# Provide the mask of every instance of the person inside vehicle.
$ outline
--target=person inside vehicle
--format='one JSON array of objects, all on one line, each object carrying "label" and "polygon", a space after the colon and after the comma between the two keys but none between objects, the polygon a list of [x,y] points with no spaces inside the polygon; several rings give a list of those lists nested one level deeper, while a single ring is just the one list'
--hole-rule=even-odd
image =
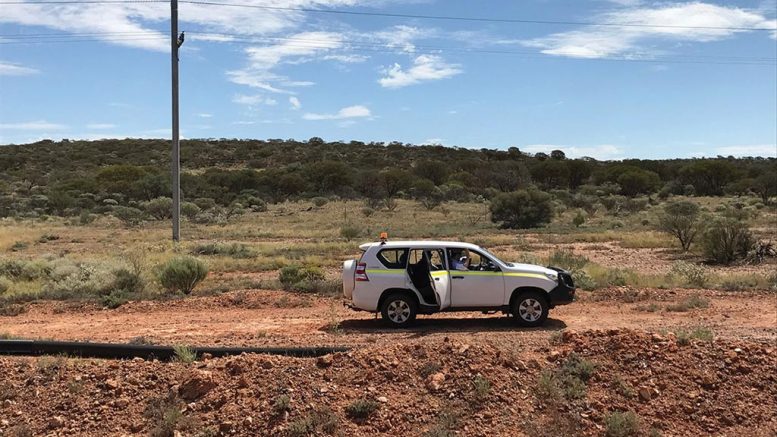
[{"label": "person inside vehicle", "polygon": [[469,270],[470,260],[468,250],[464,249],[465,250],[451,251],[452,267],[455,270],[464,271]]}]

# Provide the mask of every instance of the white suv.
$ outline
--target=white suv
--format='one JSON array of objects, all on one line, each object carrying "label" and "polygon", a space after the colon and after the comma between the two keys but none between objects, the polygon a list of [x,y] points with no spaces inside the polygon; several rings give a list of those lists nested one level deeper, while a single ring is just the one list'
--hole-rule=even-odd
[{"label": "white suv", "polygon": [[498,311],[512,315],[521,326],[540,326],[547,318],[549,310],[555,306],[571,303],[574,298],[575,287],[570,274],[561,268],[504,262],[483,248],[469,243],[432,241],[405,241],[387,242],[383,241],[361,245],[362,255],[358,260],[345,261],[343,268],[343,292],[349,301],[345,304],[353,309],[381,313],[384,320],[393,327],[405,327],[413,322],[417,314],[430,314],[443,311]]}]

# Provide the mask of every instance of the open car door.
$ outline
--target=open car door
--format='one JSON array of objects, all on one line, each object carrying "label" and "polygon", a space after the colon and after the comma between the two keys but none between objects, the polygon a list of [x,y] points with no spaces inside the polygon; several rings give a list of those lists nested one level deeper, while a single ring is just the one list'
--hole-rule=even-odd
[{"label": "open car door", "polygon": [[440,310],[446,309],[451,306],[450,283],[450,275],[447,268],[446,255],[444,249],[431,249],[426,251],[429,258],[430,274]]},{"label": "open car door", "polygon": [[411,286],[418,291],[425,305],[434,306],[441,310],[450,307],[450,280],[448,272],[445,266],[445,251],[442,249],[414,249],[410,251],[407,267],[408,278]]}]

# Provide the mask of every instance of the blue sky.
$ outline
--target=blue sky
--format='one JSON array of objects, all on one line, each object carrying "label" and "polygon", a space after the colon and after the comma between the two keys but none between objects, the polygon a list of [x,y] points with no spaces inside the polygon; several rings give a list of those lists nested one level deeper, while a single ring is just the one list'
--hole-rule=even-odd
[{"label": "blue sky", "polygon": [[[560,148],[572,156],[591,156],[602,159],[742,155],[777,156],[777,5],[773,2],[678,2],[538,0],[504,1],[229,0],[233,4],[421,15],[500,18],[579,23],[638,24],[634,26],[597,26],[585,24],[509,23],[351,15],[181,3],[179,28],[188,32],[181,54],[181,132],[183,138],[323,138],[327,140],[395,141],[495,148],[515,146],[530,153]],[[0,24],[0,143],[22,143],[45,138],[93,139],[134,137],[165,138],[170,136],[169,7],[163,3],[129,3],[123,4],[1,5]]]}]

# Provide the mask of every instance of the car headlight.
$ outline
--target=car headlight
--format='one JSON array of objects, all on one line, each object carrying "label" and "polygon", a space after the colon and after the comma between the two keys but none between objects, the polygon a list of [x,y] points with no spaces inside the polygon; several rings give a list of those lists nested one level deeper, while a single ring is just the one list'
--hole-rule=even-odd
[{"label": "car headlight", "polygon": [[546,277],[549,279],[553,281],[557,281],[558,280],[558,276],[557,273],[545,273]]}]

